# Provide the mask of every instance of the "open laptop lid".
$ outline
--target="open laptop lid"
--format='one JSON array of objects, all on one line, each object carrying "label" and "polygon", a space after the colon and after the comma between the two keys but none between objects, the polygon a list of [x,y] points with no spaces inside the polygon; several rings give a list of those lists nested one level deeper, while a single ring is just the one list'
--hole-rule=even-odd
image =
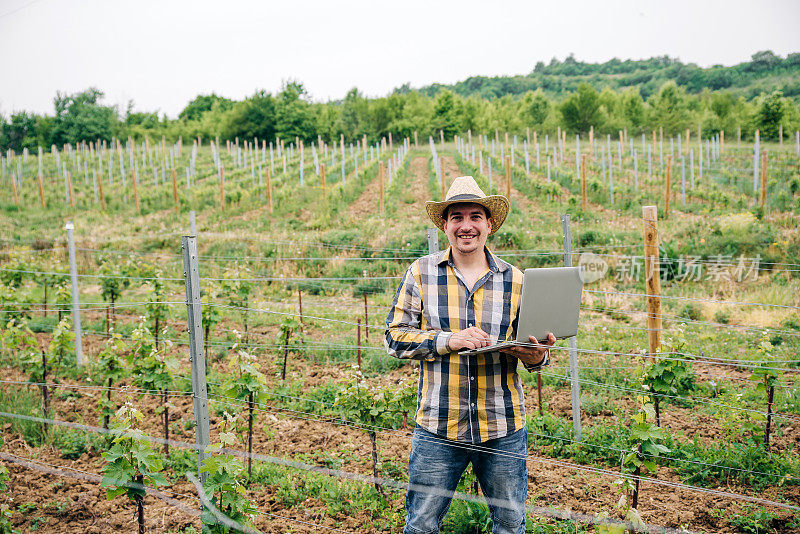
[{"label": "open laptop lid", "polygon": [[536,268],[526,269],[524,273],[520,312],[517,326],[516,341],[529,343],[529,336],[533,336],[538,340],[543,340],[548,332],[552,332],[559,340],[577,335],[583,281],[580,267],[555,267],[553,268]]}]

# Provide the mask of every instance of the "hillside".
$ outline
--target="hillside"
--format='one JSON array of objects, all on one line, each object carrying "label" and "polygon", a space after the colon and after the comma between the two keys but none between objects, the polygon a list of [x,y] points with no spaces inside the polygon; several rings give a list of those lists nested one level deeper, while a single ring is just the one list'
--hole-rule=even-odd
[{"label": "hillside", "polygon": [[598,90],[605,88],[616,90],[638,87],[644,99],[657,92],[660,86],[667,81],[673,80],[690,93],[699,93],[706,89],[713,90],[728,90],[738,96],[743,96],[749,100],[764,92],[779,90],[786,96],[796,99],[800,96],[800,53],[791,53],[784,59],[770,51],[754,53],[750,61],[727,67],[719,64],[705,69],[691,63],[683,63],[679,59],[664,56],[641,60],[622,60],[615,58],[603,63],[588,63],[577,60],[571,55],[562,61],[554,58],[546,65],[539,61],[528,75],[487,77],[483,76],[472,76],[453,85],[434,84],[421,88],[421,92],[433,96],[445,87],[464,97],[473,96],[492,98],[519,94],[540,89],[550,96],[562,96],[575,91],[579,83],[586,82]]}]

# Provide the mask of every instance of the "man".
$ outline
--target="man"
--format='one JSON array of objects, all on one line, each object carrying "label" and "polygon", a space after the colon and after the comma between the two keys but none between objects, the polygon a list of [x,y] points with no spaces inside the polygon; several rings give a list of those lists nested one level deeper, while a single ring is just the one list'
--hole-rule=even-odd
[{"label": "man", "polygon": [[458,355],[459,350],[483,347],[498,341],[514,339],[523,277],[521,271],[496,257],[485,246],[487,238],[501,227],[509,211],[509,200],[500,195],[486,196],[471,176],[455,178],[443,202],[427,202],[427,215],[447,236],[450,246],[444,251],[417,259],[405,273],[386,321],[385,346],[391,356],[420,360],[418,399],[409,465],[409,490],[407,494],[405,534],[437,533],[463,471],[470,462],[489,504],[494,533],[524,533],[527,486],[527,438],[522,384],[516,369],[519,360],[531,371],[549,363],[548,347],[556,341],[552,333],[540,347],[514,348],[476,355]]}]

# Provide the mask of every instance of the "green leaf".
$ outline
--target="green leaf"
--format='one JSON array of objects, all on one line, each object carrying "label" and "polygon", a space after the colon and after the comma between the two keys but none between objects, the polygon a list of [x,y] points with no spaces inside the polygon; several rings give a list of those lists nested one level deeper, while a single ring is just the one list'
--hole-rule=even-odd
[{"label": "green leaf", "polygon": [[128,488],[124,486],[119,487],[112,489],[108,489],[106,493],[106,500],[112,500],[118,496],[123,494],[127,492]]},{"label": "green leaf", "polygon": [[236,435],[232,432],[222,432],[219,436],[220,440],[223,444],[228,446],[235,445],[236,441]]}]

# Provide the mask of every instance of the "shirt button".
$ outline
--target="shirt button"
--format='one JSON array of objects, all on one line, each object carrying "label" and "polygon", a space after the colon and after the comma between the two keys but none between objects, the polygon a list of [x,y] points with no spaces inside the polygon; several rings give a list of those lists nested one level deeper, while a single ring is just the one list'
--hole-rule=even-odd
[{"label": "shirt button", "polygon": [[474,380],[474,376],[473,378],[471,375],[470,380]]},{"label": "shirt button", "polygon": [[472,403],[472,407],[475,407],[475,403]]}]

